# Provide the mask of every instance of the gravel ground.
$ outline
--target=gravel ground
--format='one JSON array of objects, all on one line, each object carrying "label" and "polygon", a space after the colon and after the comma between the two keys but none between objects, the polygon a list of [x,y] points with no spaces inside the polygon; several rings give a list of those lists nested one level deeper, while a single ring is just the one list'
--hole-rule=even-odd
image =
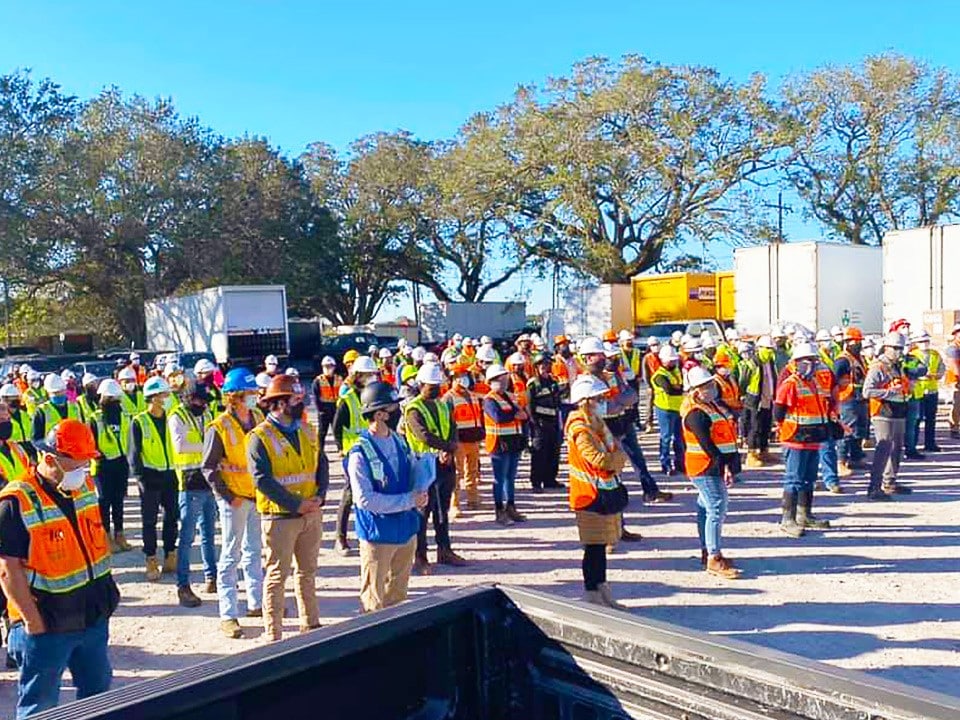
[{"label": "gravel ground", "polygon": [[[834,527],[794,541],[778,532],[780,467],[746,473],[731,493],[731,507],[725,531],[725,551],[745,572],[741,579],[725,582],[700,571],[694,519],[695,496],[687,482],[662,481],[662,487],[677,494],[672,503],[642,506],[637,482],[628,516],[629,526],[644,533],[644,542],[621,547],[610,559],[609,578],[618,597],[638,615],[747,641],[953,695],[960,695],[960,538],[957,521],[960,510],[960,442],[949,440],[944,431],[940,440],[945,452],[923,462],[906,462],[901,477],[915,488],[914,495],[884,504],[865,502],[862,492],[867,479],[862,471],[845,483],[847,495],[817,494],[819,511]],[[527,523],[504,529],[492,524],[492,510],[467,513],[452,524],[454,547],[472,563],[464,569],[434,568],[434,575],[412,578],[411,597],[454,586],[498,582],[537,588],[573,598],[581,593],[580,552],[574,525],[563,494],[531,494],[524,462],[518,484],[518,507],[530,517]],[[116,556],[114,572],[122,592],[122,603],[111,623],[111,655],[115,670],[115,686],[161,675],[260,644],[263,630],[252,620],[242,620],[248,638],[232,641],[219,634],[216,597],[205,595],[202,607],[187,610],[177,605],[175,583],[168,575],[158,584],[143,581],[142,554],[137,550]],[[325,513],[325,534],[317,585],[323,623],[345,621],[358,613],[358,559],[333,554],[333,511],[344,477],[336,473]],[[15,673],[6,671],[0,684],[0,717],[12,717],[16,698]],[[139,510],[135,489],[127,501],[128,539],[139,546]],[[641,437],[647,459],[657,466],[654,435]],[[295,602],[288,591],[288,635],[296,632]],[[489,463],[483,460],[484,494],[490,506]],[[200,591],[199,550],[194,546],[195,590]],[[62,700],[72,699],[73,689],[65,687]]]}]

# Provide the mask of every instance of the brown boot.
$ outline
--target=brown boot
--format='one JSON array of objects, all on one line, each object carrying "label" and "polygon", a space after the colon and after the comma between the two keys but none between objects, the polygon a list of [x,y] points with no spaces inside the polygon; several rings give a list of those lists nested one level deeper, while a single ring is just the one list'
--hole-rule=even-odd
[{"label": "brown boot", "polygon": [[145,562],[146,568],[145,572],[147,582],[156,582],[160,580],[161,576],[161,571],[158,559],[154,556],[147,556]]},{"label": "brown boot", "polygon": [[853,470],[849,464],[845,461],[839,461],[838,466],[837,473],[838,477],[848,477],[853,474]]},{"label": "brown boot", "polygon": [[419,576],[426,576],[431,574],[431,570],[428,558],[425,556],[418,556],[415,557],[413,568],[413,573]]},{"label": "brown boot", "polygon": [[228,619],[226,620],[221,620],[220,624],[221,630],[224,636],[231,639],[239,639],[243,638],[243,631],[237,619]]},{"label": "brown boot", "polygon": [[115,542],[118,547],[120,552],[124,552],[132,550],[133,548],[128,542],[122,532],[115,533]]},{"label": "brown boot", "polygon": [[121,551],[119,546],[114,538],[108,535],[108,546],[111,554],[116,554]]},{"label": "brown boot", "polygon": [[166,573],[175,573],[177,568],[177,550],[173,550],[165,554],[161,572]]},{"label": "brown boot", "polygon": [[740,570],[736,569],[730,561],[719,553],[716,555],[712,556],[707,559],[706,567],[706,571],[710,574],[729,579],[736,579],[740,574]]},{"label": "brown boot", "polygon": [[515,507],[514,503],[508,503],[505,509],[505,513],[512,521],[517,523],[526,521],[526,516],[519,512]]},{"label": "brown boot", "polygon": [[758,452],[754,450],[749,450],[744,464],[746,468],[750,468],[755,469],[763,467],[763,462]]},{"label": "brown boot", "polygon": [[451,549],[438,549],[437,554],[437,563],[456,567],[460,567],[468,565],[467,561],[456,553]]},{"label": "brown boot", "polygon": [[202,603],[201,599],[193,592],[189,585],[178,587],[177,591],[179,603],[182,607],[192,608],[199,607]]}]

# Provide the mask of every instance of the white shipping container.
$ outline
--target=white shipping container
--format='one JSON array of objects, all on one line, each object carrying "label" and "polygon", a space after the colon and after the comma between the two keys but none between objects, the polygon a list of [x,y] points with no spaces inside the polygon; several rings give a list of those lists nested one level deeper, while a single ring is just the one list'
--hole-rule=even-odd
[{"label": "white shipping container", "polygon": [[822,242],[800,242],[796,243],[780,243],[734,250],[736,326],[747,333],[758,334],[767,332],[772,324],[779,322],[799,323],[812,331],[837,325],[857,326],[867,333],[881,332],[883,306],[881,248]]},{"label": "white shipping container", "polygon": [[610,330],[633,329],[632,289],[630,284],[604,284],[594,286],[586,285],[568,290],[564,300],[564,323],[566,335],[578,339],[588,336],[602,337],[604,333]]},{"label": "white shipping container", "polygon": [[520,332],[526,324],[526,305],[522,302],[490,302],[477,303],[459,302],[442,302],[421,304],[419,309],[421,334],[423,342],[437,342],[447,339],[457,333],[467,337],[477,338],[486,335],[495,338],[509,337]]},{"label": "white shipping container", "polygon": [[930,226],[907,230],[892,231],[885,234],[883,242],[883,315],[885,328],[896,319],[906,318],[916,330],[922,326],[923,315],[925,311],[960,309],[960,283],[955,275],[960,265],[960,224],[940,226]]}]

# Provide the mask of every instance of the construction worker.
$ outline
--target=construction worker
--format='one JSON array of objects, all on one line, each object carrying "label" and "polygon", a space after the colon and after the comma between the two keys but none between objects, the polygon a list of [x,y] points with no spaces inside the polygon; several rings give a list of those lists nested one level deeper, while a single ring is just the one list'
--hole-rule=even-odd
[{"label": "construction worker", "polygon": [[[531,336],[526,334],[521,334],[515,341],[516,352],[522,357],[523,361],[522,365],[523,377],[528,378],[533,377],[534,371],[532,362],[533,348],[533,342]],[[505,361],[504,365],[509,371],[509,358]],[[520,390],[514,389],[514,394],[519,394]]]},{"label": "construction worker", "polygon": [[204,478],[216,497],[222,536],[216,579],[221,632],[228,638],[237,639],[244,637],[239,623],[238,568],[242,570],[246,588],[247,605],[246,618],[263,617],[263,584],[261,518],[257,509],[253,477],[246,462],[246,436],[265,418],[257,407],[257,388],[255,376],[246,368],[238,367],[227,372],[222,389],[226,410],[212,421],[205,431],[201,467]]},{"label": "construction worker", "polygon": [[90,373],[84,373],[82,377],[81,386],[82,391],[76,400],[78,409],[78,419],[85,423],[89,424],[92,417],[99,409],[100,398],[98,392],[98,381],[97,377]]},{"label": "construction worker", "polygon": [[9,439],[13,442],[25,444],[32,452],[32,446],[28,445],[32,435],[32,428],[26,412],[23,408],[23,402],[21,393],[15,385],[9,383],[0,387],[0,399],[7,407],[11,424],[11,435]]},{"label": "construction worker", "polygon": [[526,517],[515,508],[515,483],[518,471],[520,457],[525,445],[522,425],[528,418],[527,414],[513,399],[510,373],[502,366],[493,363],[486,371],[486,382],[491,390],[483,399],[485,438],[485,448],[490,458],[494,479],[493,491],[497,524],[504,526],[525,521]]},{"label": "construction worker", "polygon": [[813,497],[819,461],[819,446],[828,438],[830,413],[828,389],[823,387],[817,375],[817,350],[811,343],[803,342],[795,345],[790,359],[794,362],[787,370],[787,375],[777,390],[773,414],[780,427],[780,438],[783,448],[785,466],[781,529],[787,535],[797,538],[803,536],[806,528],[822,529],[829,527],[829,523],[814,516],[812,512]]},{"label": "construction worker", "polygon": [[271,377],[271,379],[279,374],[279,361],[276,355],[270,354],[264,358],[264,372]]},{"label": "construction worker", "polygon": [[0,394],[0,485],[10,482],[23,480],[29,473],[31,463],[29,454],[19,441],[13,439],[14,428],[9,407]]},{"label": "construction worker", "polygon": [[481,345],[477,352],[477,360],[473,370],[474,392],[481,400],[489,391],[489,387],[486,380],[486,372],[489,367],[494,364],[499,364],[497,359],[498,355],[491,345]]},{"label": "construction worker", "polygon": [[692,368],[688,375],[688,389],[680,411],[685,443],[685,468],[691,481],[698,491],[697,508],[697,525],[701,551],[701,564],[708,573],[730,579],[738,577],[739,572],[722,553],[721,544],[722,529],[728,506],[728,487],[733,484],[741,468],[737,444],[736,420],[726,405],[721,402],[718,378],[704,368]]},{"label": "construction worker", "polygon": [[20,365],[16,373],[14,378],[11,382],[15,385],[22,395],[25,393],[29,386],[28,378],[31,369],[28,364],[25,363]]},{"label": "construction worker", "polygon": [[403,438],[389,427],[388,419],[398,411],[398,400],[393,386],[383,382],[375,382],[363,388],[361,410],[368,424],[348,454],[347,475],[357,504],[356,525],[360,549],[360,601],[364,612],[371,612],[398,604],[406,599],[417,535],[422,519],[419,509],[427,507],[429,493],[415,486],[414,457]]},{"label": "construction worker", "polygon": [[835,344],[830,332],[825,329],[821,329],[816,332],[815,340],[817,345],[820,362],[832,372],[834,372],[835,350]]},{"label": "construction worker", "polygon": [[745,415],[749,417],[748,432],[748,452],[745,464],[747,468],[759,468],[772,461],[768,454],[769,440],[772,423],[772,412],[777,383],[776,353],[770,336],[760,336],[756,346],[756,360],[752,367],[744,399]]},{"label": "construction worker", "polygon": [[392,354],[388,348],[383,348],[378,351],[378,365],[380,373],[380,380],[392,386],[396,385],[396,371]]},{"label": "construction worker", "polygon": [[924,425],[924,451],[936,453],[942,451],[936,442],[936,420],[939,397],[939,384],[945,373],[945,366],[942,357],[938,351],[930,347],[930,335],[925,331],[921,331],[914,339],[914,349],[912,353],[927,370],[926,375],[916,381],[917,387],[923,391],[917,429],[916,433],[919,438],[919,421],[922,420]]},{"label": "construction worker", "polygon": [[[662,347],[659,354],[660,366],[651,377],[651,384],[653,388],[656,419],[659,430],[659,456],[662,472],[669,476],[684,473],[683,459],[684,451],[679,412],[683,397],[683,381],[680,368],[678,366],[680,358],[676,350],[672,345]],[[673,452],[673,461],[671,462],[671,445]]]},{"label": "construction worker", "polygon": [[714,369],[714,360],[717,348],[717,343],[712,334],[708,331],[703,331],[700,338],[700,342],[702,349],[702,353],[700,359],[700,364],[706,369],[712,373]]},{"label": "construction worker", "polygon": [[559,471],[561,432],[559,418],[561,398],[559,384],[551,374],[551,357],[542,353],[534,356],[533,361],[537,373],[526,385],[526,405],[530,414],[530,479],[534,492],[562,488],[557,479]]},{"label": "construction worker", "polygon": [[76,403],[69,402],[66,393],[66,386],[62,378],[54,373],[49,373],[44,379],[44,390],[48,398],[37,406],[32,423],[32,437],[33,441],[42,440],[46,435],[58,422],[69,417],[77,420],[79,413]]},{"label": "construction worker", "polygon": [[129,468],[126,453],[130,429],[130,419],[123,412],[121,406],[122,389],[115,380],[109,378],[100,382],[97,389],[98,403],[95,410],[87,416],[86,422],[94,436],[99,454],[99,458],[91,463],[91,474],[96,485],[104,529],[110,541],[111,551],[115,553],[128,551],[133,548],[124,537],[124,502],[128,488]]},{"label": "construction worker", "polygon": [[739,362],[739,351],[738,347],[741,340],[739,333],[735,327],[729,327],[724,332],[724,336],[718,340],[717,347],[718,351],[723,348],[733,359],[733,368],[735,368]]},{"label": "construction worker", "polygon": [[[527,363],[527,359],[521,352],[516,352],[507,357],[504,367],[509,371],[511,379],[511,392],[515,401],[519,407],[528,413],[526,386],[527,380],[532,377],[533,373],[528,374],[526,369]],[[532,368],[532,357],[530,361]]]},{"label": "construction worker", "polygon": [[615,544],[620,537],[622,526],[621,514],[628,504],[627,494],[619,477],[628,459],[604,421],[605,403],[609,388],[603,380],[591,374],[585,374],[578,377],[571,386],[571,399],[577,408],[569,415],[564,431],[568,448],[569,506],[575,512],[580,544],[584,546],[582,565],[586,602],[624,610],[614,598],[606,578],[607,562],[607,548]]},{"label": "construction worker", "polygon": [[869,416],[866,401],[863,397],[863,386],[866,375],[866,364],[862,356],[863,333],[859,328],[851,327],[843,332],[844,348],[834,361],[834,373],[837,389],[838,409],[840,420],[845,429],[845,436],[838,446],[838,477],[849,477],[865,458],[861,443],[868,435]]},{"label": "construction worker", "polygon": [[953,391],[951,411],[949,421],[949,432],[952,439],[960,439],[960,323],[954,325],[951,331],[951,339],[945,349],[945,384]]},{"label": "construction worker", "polygon": [[832,340],[832,344],[830,349],[832,358],[836,359],[841,354],[844,348],[845,340],[845,330],[838,325],[835,325],[830,328],[829,334]]},{"label": "construction worker", "polygon": [[[167,422],[167,412],[172,403],[171,388],[163,378],[150,377],[142,388],[147,409],[133,418],[130,427],[130,436],[127,447],[127,456],[131,474],[139,488],[146,579],[151,582],[159,581],[162,572],[175,573],[177,568],[177,524],[179,515],[177,485],[173,454]],[[162,537],[164,554],[162,569],[157,557],[157,520],[161,507],[163,511]]]},{"label": "construction worker", "polygon": [[479,358],[480,351],[486,348],[490,352],[492,353],[494,359],[491,361],[491,364],[502,364],[502,359],[500,353],[496,349],[491,338],[487,336],[482,336],[480,340],[480,346],[478,349],[478,356]]},{"label": "construction worker", "polygon": [[645,416],[643,428],[645,433],[652,433],[655,427],[654,394],[652,379],[653,375],[660,366],[659,354],[661,345],[658,338],[651,335],[648,339],[647,346],[648,350],[644,355],[641,362],[641,380],[646,389]]},{"label": "construction worker", "polygon": [[299,382],[290,376],[278,375],[273,378],[263,398],[271,409],[266,419],[251,431],[246,440],[248,468],[254,480],[257,509],[262,517],[263,540],[266,548],[263,614],[266,638],[270,642],[281,640],[284,609],[284,588],[293,563],[296,567],[294,588],[299,612],[300,631],[305,632],[320,626],[315,583],[319,549],[322,537],[322,509],[329,483],[329,464],[318,444],[316,433],[310,425],[301,421],[305,392]]},{"label": "construction worker", "polygon": [[425,455],[434,456],[436,481],[427,488],[428,502],[424,510],[418,533],[414,567],[419,574],[428,574],[429,562],[427,555],[427,523],[432,518],[437,549],[437,564],[462,566],[467,564],[465,560],[453,551],[450,538],[449,523],[450,502],[456,485],[456,471],[454,463],[456,448],[456,428],[452,420],[450,406],[440,399],[444,376],[438,364],[426,363],[418,370],[417,379],[420,393],[406,404],[403,411],[405,437],[412,452],[419,457]]},{"label": "construction worker", "polygon": [[136,373],[133,369],[128,367],[118,372],[117,376],[117,380],[123,391],[123,395],[121,398],[121,406],[125,415],[130,419],[142,412],[146,409],[146,405],[141,388],[138,384]]},{"label": "construction worker", "polygon": [[905,349],[911,352],[905,352],[902,358],[902,370],[909,382],[909,388],[904,440],[904,459],[922,460],[926,457],[917,450],[918,435],[921,412],[925,390],[925,378],[927,374],[927,368],[923,361],[924,354],[912,352],[916,346],[916,335],[911,338],[904,334],[905,342]]},{"label": "construction worker", "polygon": [[911,393],[910,382],[903,370],[904,337],[898,332],[891,332],[883,340],[880,352],[870,365],[864,383],[863,395],[868,400],[872,426],[876,441],[867,496],[870,500],[889,500],[893,494],[910,494],[912,489],[897,482],[901,453],[904,439],[908,400]]},{"label": "construction worker", "polygon": [[343,378],[336,373],[336,360],[330,356],[325,356],[321,362],[321,373],[317,375],[312,384],[313,395],[317,407],[318,421],[318,438],[322,448],[325,443],[326,437],[334,419],[340,388],[343,383]]},{"label": "construction worker", "polygon": [[360,356],[359,351],[352,349],[346,352],[343,356],[342,361],[347,374],[349,376],[351,372],[352,365]]},{"label": "construction worker", "polygon": [[451,389],[443,396],[443,400],[450,406],[453,420],[457,430],[457,444],[454,456],[457,482],[452,501],[451,518],[460,513],[459,489],[464,488],[466,496],[466,506],[468,510],[478,510],[480,506],[479,486],[480,468],[480,443],[484,438],[483,413],[479,398],[474,391],[474,383],[471,366],[465,363],[460,363],[453,367],[453,376]]},{"label": "construction worker", "polygon": [[207,359],[202,358],[195,363],[194,370],[197,385],[205,388],[210,398],[210,416],[213,417],[223,412],[224,408],[222,394],[220,389],[216,384],[215,379],[218,368],[214,363]]},{"label": "construction worker", "polygon": [[748,340],[744,340],[737,343],[738,360],[734,367],[732,377],[736,383],[739,391],[739,396],[743,405],[739,418],[739,431],[741,446],[746,446],[750,431],[750,427],[756,412],[748,403],[748,390],[751,382],[759,368],[756,358],[756,351],[753,342]]},{"label": "construction worker", "polygon": [[[359,356],[351,363],[350,374],[341,389],[334,416],[333,425],[334,439],[345,465],[348,454],[366,425],[361,412],[360,395],[364,387],[378,380],[379,370],[371,357]],[[347,539],[347,529],[352,508],[352,498],[349,485],[345,485],[342,492],[337,513],[335,549],[338,554],[346,556],[352,551]]]},{"label": "construction worker", "polygon": [[736,379],[733,375],[734,360],[726,346],[717,347],[713,360],[713,369],[719,397],[718,402],[722,403],[732,415],[735,421],[738,422],[743,408],[740,392],[740,387]]},{"label": "construction worker", "polygon": [[634,383],[635,389],[639,389],[636,383],[641,378],[641,367],[642,353],[634,345],[635,338],[632,332],[624,329],[619,332],[617,337],[621,356],[621,365],[624,375],[628,382]]},{"label": "construction worker", "polygon": [[776,325],[771,328],[770,338],[772,343],[775,371],[775,377],[778,377],[782,372],[791,358],[791,351],[787,333],[781,325]]},{"label": "construction worker", "polygon": [[172,411],[182,403],[182,397],[188,389],[188,377],[184,371],[177,362],[169,361],[164,367],[163,374],[163,378],[167,383],[170,389],[170,398],[168,411]]},{"label": "construction worker", "polygon": [[113,676],[108,654],[108,621],[119,604],[120,593],[110,571],[110,549],[101,523],[96,491],[89,475],[89,461],[98,456],[94,438],[86,425],[70,417],[53,426],[47,436],[35,442],[40,458],[23,479],[9,483],[0,490],[0,585],[7,600],[10,623],[8,651],[20,670],[16,716],[22,719],[58,705],[63,671],[69,666],[79,700],[108,690]]},{"label": "construction worker", "polygon": [[37,371],[31,368],[27,374],[28,387],[23,393],[23,402],[28,415],[32,420],[37,410],[37,407],[48,399],[48,395],[43,387],[43,376]]},{"label": "construction worker", "polygon": [[467,337],[463,340],[461,353],[458,359],[459,362],[468,366],[472,366],[476,360],[476,355],[477,345],[476,341],[469,337]]}]

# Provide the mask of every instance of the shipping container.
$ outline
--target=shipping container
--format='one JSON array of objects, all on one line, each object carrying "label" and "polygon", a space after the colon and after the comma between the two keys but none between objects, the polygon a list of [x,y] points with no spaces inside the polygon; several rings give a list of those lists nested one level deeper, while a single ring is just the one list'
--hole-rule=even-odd
[{"label": "shipping container", "polygon": [[716,300],[716,318],[720,323],[725,325],[734,323],[735,319],[735,273],[731,271],[716,272],[715,292]]},{"label": "shipping container", "polygon": [[570,290],[565,294],[564,309],[564,324],[566,334],[574,338],[590,336],[600,337],[607,331],[633,328],[631,284],[604,284],[602,285],[583,285]]},{"label": "shipping container", "polygon": [[882,260],[881,248],[812,241],[792,243],[780,243],[734,250],[736,326],[747,333],[763,334],[775,323],[796,323],[812,331],[822,328],[856,326],[868,333],[880,333],[883,325]]},{"label": "shipping container", "polygon": [[487,335],[493,338],[501,338],[519,334],[526,324],[526,305],[522,302],[491,302],[474,303],[464,302],[442,302],[421,304],[419,308],[421,337],[420,341],[424,343],[436,343],[447,339],[457,333],[475,338]]},{"label": "shipping container", "polygon": [[633,326],[670,321],[716,318],[717,310],[716,279],[714,273],[667,273],[635,276],[632,280]]},{"label": "shipping container", "polygon": [[285,286],[219,286],[188,295],[167,298],[146,302],[145,309],[148,348],[155,350],[171,350],[183,353],[212,352],[218,362],[261,362],[266,354],[289,356],[289,343]]},{"label": "shipping container", "polygon": [[953,224],[887,232],[883,240],[883,317],[886,328],[896,319],[905,318],[916,328],[921,326],[926,311],[948,311],[960,308],[960,282],[957,278],[957,271],[960,266],[960,225]]}]

